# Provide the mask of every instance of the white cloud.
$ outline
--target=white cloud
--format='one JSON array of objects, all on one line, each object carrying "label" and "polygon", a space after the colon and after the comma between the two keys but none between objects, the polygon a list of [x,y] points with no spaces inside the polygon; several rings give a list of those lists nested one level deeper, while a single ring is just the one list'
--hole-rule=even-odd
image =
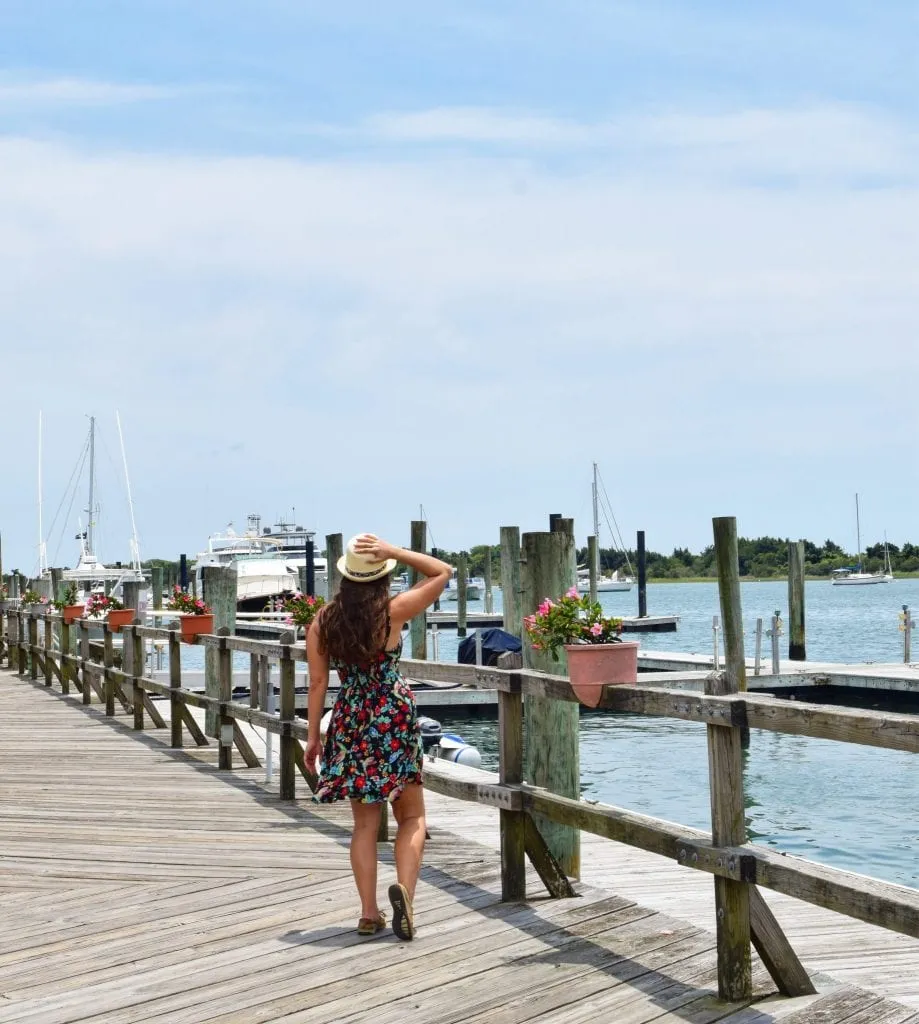
[{"label": "white cloud", "polygon": [[[724,176],[754,176],[761,180],[773,176],[845,179],[855,176],[906,177],[915,181],[919,155],[919,134],[913,126],[898,122],[871,108],[854,105],[831,104],[789,109],[752,109],[697,114],[684,112],[629,116],[612,121],[585,122],[544,116],[537,113],[485,108],[444,107],[421,111],[375,115],[351,130],[350,136],[378,142],[476,146],[495,145],[521,151],[552,152],[576,160],[585,156],[613,160],[623,169],[640,169],[672,175],[678,171]],[[310,126],[307,132],[348,137],[340,126]]]},{"label": "white cloud", "polygon": [[[833,536],[839,485],[850,491],[849,468],[858,463],[877,492],[907,454],[918,425],[912,407],[888,400],[892,382],[917,375],[919,191],[912,187],[852,189],[842,183],[763,189],[663,167],[648,175],[610,163],[560,175],[526,159],[324,160],[155,156],[81,149],[9,138],[0,141],[0,321],[5,379],[23,384],[7,390],[7,417],[25,423],[41,401],[47,416],[48,492],[69,473],[64,444],[86,412],[122,409],[145,551],[151,555],[186,550],[228,519],[295,506],[322,531],[364,529],[368,495],[380,532],[396,532],[424,502],[443,547],[479,542],[502,521],[541,525],[551,494],[581,494],[591,459],[614,463],[633,515],[660,546],[705,542],[712,510],[714,465],[729,466],[725,493],[742,519],[763,518],[762,497],[801,509],[800,535]],[[5,553],[34,534],[32,495],[8,488],[0,499]],[[914,481],[885,522],[892,538],[909,536],[906,512],[919,499]],[[26,443],[10,448],[9,478],[29,479],[34,470]],[[717,168],[722,140],[745,135],[736,125],[711,142],[710,163]],[[782,488],[805,471],[813,476],[810,495]],[[684,527],[673,527],[674,493],[678,493]],[[840,414],[840,396],[859,396]],[[682,137],[672,121],[663,136]],[[909,143],[890,126],[894,145]]]},{"label": "white cloud", "polygon": [[41,79],[0,76],[0,114],[11,110],[79,106],[108,106],[174,98],[181,93],[176,88],[143,84],[131,84],[76,78],[61,77]]}]

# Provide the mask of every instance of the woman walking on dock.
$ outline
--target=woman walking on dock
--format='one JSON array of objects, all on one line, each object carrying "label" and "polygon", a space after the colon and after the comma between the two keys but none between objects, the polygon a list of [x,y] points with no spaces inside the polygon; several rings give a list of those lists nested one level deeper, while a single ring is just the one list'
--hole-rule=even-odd
[{"label": "woman walking on dock", "polygon": [[[315,772],[318,758],[322,763],[315,799],[321,802],[350,799],[354,823],[350,849],[351,865],[361,902],[360,934],[373,935],[387,924],[377,902],[377,837],[383,801],[391,801],[398,828],[394,848],[397,882],[388,888],[393,912],[393,932],[405,941],[414,937],[413,900],[425,842],[425,815],[422,784],[422,746],[413,693],[399,672],[402,627],[436,601],[451,576],[452,566],[425,554],[393,546],[369,533],[352,538],[337,565],[342,576],[339,595],[319,612],[306,636],[310,677],[308,739],[304,757],[307,770]],[[409,590],[390,598],[389,577],[399,561],[424,576]],[[339,674],[340,686],[323,747],[319,731],[331,666]]]}]

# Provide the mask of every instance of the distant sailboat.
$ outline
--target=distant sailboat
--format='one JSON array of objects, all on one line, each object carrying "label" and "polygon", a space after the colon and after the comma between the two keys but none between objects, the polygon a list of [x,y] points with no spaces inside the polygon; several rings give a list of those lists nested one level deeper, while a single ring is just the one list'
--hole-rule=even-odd
[{"label": "distant sailboat", "polygon": [[[610,576],[598,576],[596,583],[597,592],[627,592],[631,590],[634,582],[632,575],[622,576],[616,569]],[[592,507],[594,535],[597,539],[597,546],[599,550],[599,513],[598,490],[598,473],[597,464],[593,463]],[[590,593],[590,569],[586,566],[579,566],[577,570],[577,589],[579,593]],[[627,555],[623,547],[623,552],[630,574],[632,569]],[[612,539],[615,546],[615,535]],[[610,528],[611,536],[614,531]]]},{"label": "distant sailboat", "polygon": [[885,570],[881,572],[865,572],[863,569],[860,536],[860,524],[858,500],[858,494],[855,495],[856,515],[857,542],[858,551],[857,558],[858,565],[833,570],[831,581],[833,585],[871,585],[889,582],[894,580],[890,567],[889,555],[885,537]]}]

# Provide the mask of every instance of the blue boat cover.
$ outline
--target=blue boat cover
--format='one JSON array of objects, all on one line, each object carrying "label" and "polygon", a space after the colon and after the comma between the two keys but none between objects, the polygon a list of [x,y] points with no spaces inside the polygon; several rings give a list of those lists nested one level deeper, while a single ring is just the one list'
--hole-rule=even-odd
[{"label": "blue boat cover", "polygon": [[[476,632],[481,634],[482,640],[482,665],[496,667],[499,654],[507,652],[520,652],[522,648],[521,640],[510,633],[499,628],[487,628]],[[462,664],[476,664],[476,633],[469,635],[460,642],[458,650],[458,662]]]}]

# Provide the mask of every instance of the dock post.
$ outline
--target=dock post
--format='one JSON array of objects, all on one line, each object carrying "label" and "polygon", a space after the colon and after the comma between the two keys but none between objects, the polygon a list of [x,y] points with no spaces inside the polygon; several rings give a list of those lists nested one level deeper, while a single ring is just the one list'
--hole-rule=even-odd
[{"label": "dock post", "polygon": [[80,618],[79,623],[79,656],[82,673],[81,677],[82,683],[82,705],[90,705],[92,700],[91,671],[88,667],[90,658],[89,635],[88,625],[85,618]]},{"label": "dock post", "polygon": [[71,667],[69,660],[71,656],[71,628],[69,623],[64,623],[63,618],[60,625],[61,679],[62,693],[68,696],[70,688],[69,684]]},{"label": "dock post", "polygon": [[188,571],[187,558],[185,553],[181,553],[179,559],[179,582],[178,584],[183,591],[187,591],[189,582]]},{"label": "dock post", "polygon": [[522,635],[521,604],[521,545],[519,528],[515,526],[502,526],[500,530],[500,575],[502,595],[503,621],[503,629],[520,639]]},{"label": "dock post", "polygon": [[341,533],[326,535],[326,548],[328,588],[327,599],[332,601],[337,595],[340,588],[341,574],[338,569],[337,563],[343,552],[343,538]]},{"label": "dock post", "polygon": [[44,620],[43,656],[45,685],[50,688],[53,683],[53,671],[52,667],[53,651],[53,623],[49,614]]},{"label": "dock post", "polygon": [[169,671],[170,693],[170,746],[174,749],[182,749],[183,745],[182,726],[183,710],[184,706],[178,695],[178,691],[181,687],[181,660],[179,630],[173,628],[169,633]]},{"label": "dock post", "polygon": [[218,770],[232,770],[232,757],[234,737],[233,719],[225,715],[225,707],[232,701],[232,653],[227,644],[227,637],[230,632],[228,627],[219,627],[220,640],[216,653],[218,665],[218,695],[220,703],[218,713],[219,726],[218,731]]},{"label": "dock post", "polygon": [[103,682],[105,701],[105,717],[115,717],[115,682],[112,672],[114,665],[114,654],[113,633],[107,622],[103,626],[104,647],[103,652]]},{"label": "dock post", "polygon": [[467,630],[467,589],[468,571],[467,552],[459,552],[457,572],[457,637],[465,637]]},{"label": "dock post", "polygon": [[295,717],[295,663],[292,658],[290,648],[291,641],[290,634],[284,634],[281,641],[283,646],[280,661],[280,723],[281,727],[279,751],[279,796],[281,800],[289,801],[295,799],[296,751],[296,742],[291,732]]},{"label": "dock post", "polygon": [[804,584],[805,544],[803,540],[789,543],[788,599],[789,603],[789,659],[793,661],[806,661],[805,626],[805,588]]},{"label": "dock post", "polygon": [[162,609],[163,599],[163,587],[164,575],[162,566],[152,566],[151,573],[152,607],[155,611]]},{"label": "dock post", "polygon": [[[579,751],[579,708],[577,703],[527,696],[524,701],[526,722],[526,780],[533,785],[543,787],[561,796],[578,799],[580,790]],[[554,531],[525,533],[522,539],[525,560],[521,612],[531,615],[546,597],[554,599],[562,595],[574,584],[576,576],[576,558],[573,532],[568,527],[572,520],[562,520],[560,516],[552,523],[558,525]],[[580,837],[577,829],[555,823],[537,815],[533,816],[548,848],[567,876],[580,877]],[[525,641],[529,666],[536,670],[558,675],[567,675],[567,661],[562,650],[559,661],[554,661],[547,652],[535,650]]]},{"label": "dock post", "polygon": [[[523,708],[519,677],[516,677],[516,683],[510,691],[501,690],[498,694],[499,782],[504,785],[519,785],[523,780]],[[500,809],[500,832],[502,901],[524,900],[526,895],[525,844],[526,822],[524,812]]]},{"label": "dock post", "polygon": [[779,640],[781,633],[781,625],[780,610],[776,610],[772,618],[772,625],[770,633],[771,641],[771,659],[772,663],[771,668],[773,675],[778,675],[780,671]]},{"label": "dock post", "polygon": [[[219,632],[221,627],[227,627],[232,635],[235,631],[236,621],[237,575],[235,568],[220,566],[206,566],[201,568],[203,599],[213,610],[215,632]],[[207,696],[219,698],[219,664],[218,651],[208,645],[205,649],[205,692]],[[205,713],[205,734],[219,740],[217,707],[209,704]]]},{"label": "dock post", "polygon": [[902,605],[901,624],[901,628],[904,634],[904,650],[903,660],[906,665],[911,661],[911,632],[914,624],[911,618],[911,613],[909,605]]},{"label": "dock post", "polygon": [[645,542],[645,531],[641,530],[637,532],[637,558],[638,580],[638,617],[647,617],[647,560]]},{"label": "dock post", "polygon": [[[730,694],[747,691],[736,523],[735,517],[716,517],[713,523],[721,615],[724,626],[725,671],[711,675],[705,682],[705,694]],[[732,1001],[746,1000],[752,997],[750,893],[747,883],[716,876],[714,881],[715,892],[719,998]],[[746,841],[743,783],[743,758],[741,729],[737,727],[707,726],[713,845],[729,847],[742,846]]]},{"label": "dock post", "polygon": [[52,600],[59,600],[62,598],[63,584],[63,569],[54,567],[50,569],[51,587],[51,594],[50,596]]},{"label": "dock post", "polygon": [[597,603],[598,595],[597,584],[599,572],[599,555],[598,538],[591,534],[587,539],[588,562],[589,576],[589,592],[591,602]]},{"label": "dock post", "polygon": [[491,545],[486,546],[484,565],[484,601],[485,613],[490,615],[493,611],[492,572],[492,562]]},{"label": "dock post", "polygon": [[32,606],[29,607],[28,614],[29,673],[30,680],[35,681],[38,676],[38,659],[37,655],[38,641],[38,621]]},{"label": "dock post", "polygon": [[[425,614],[418,614],[410,621],[411,650],[413,659],[426,660],[427,656],[427,626]],[[410,537],[410,547],[412,551],[424,553],[427,547],[426,520],[412,520],[411,524]],[[409,580],[410,586],[414,585],[420,577],[417,570],[411,570]]]},{"label": "dock post", "polygon": [[755,658],[754,675],[759,677],[761,670],[762,639],[763,633],[763,621],[760,616],[756,621],[755,634]]},{"label": "dock post", "polygon": [[311,597],[315,597],[315,545],[313,539],[308,539],[305,544],[306,554],[305,563],[305,594]]},{"label": "dock post", "polygon": [[712,622],[713,644],[713,669],[716,673],[720,668],[720,646],[719,639],[720,623],[719,616],[715,615]]}]

